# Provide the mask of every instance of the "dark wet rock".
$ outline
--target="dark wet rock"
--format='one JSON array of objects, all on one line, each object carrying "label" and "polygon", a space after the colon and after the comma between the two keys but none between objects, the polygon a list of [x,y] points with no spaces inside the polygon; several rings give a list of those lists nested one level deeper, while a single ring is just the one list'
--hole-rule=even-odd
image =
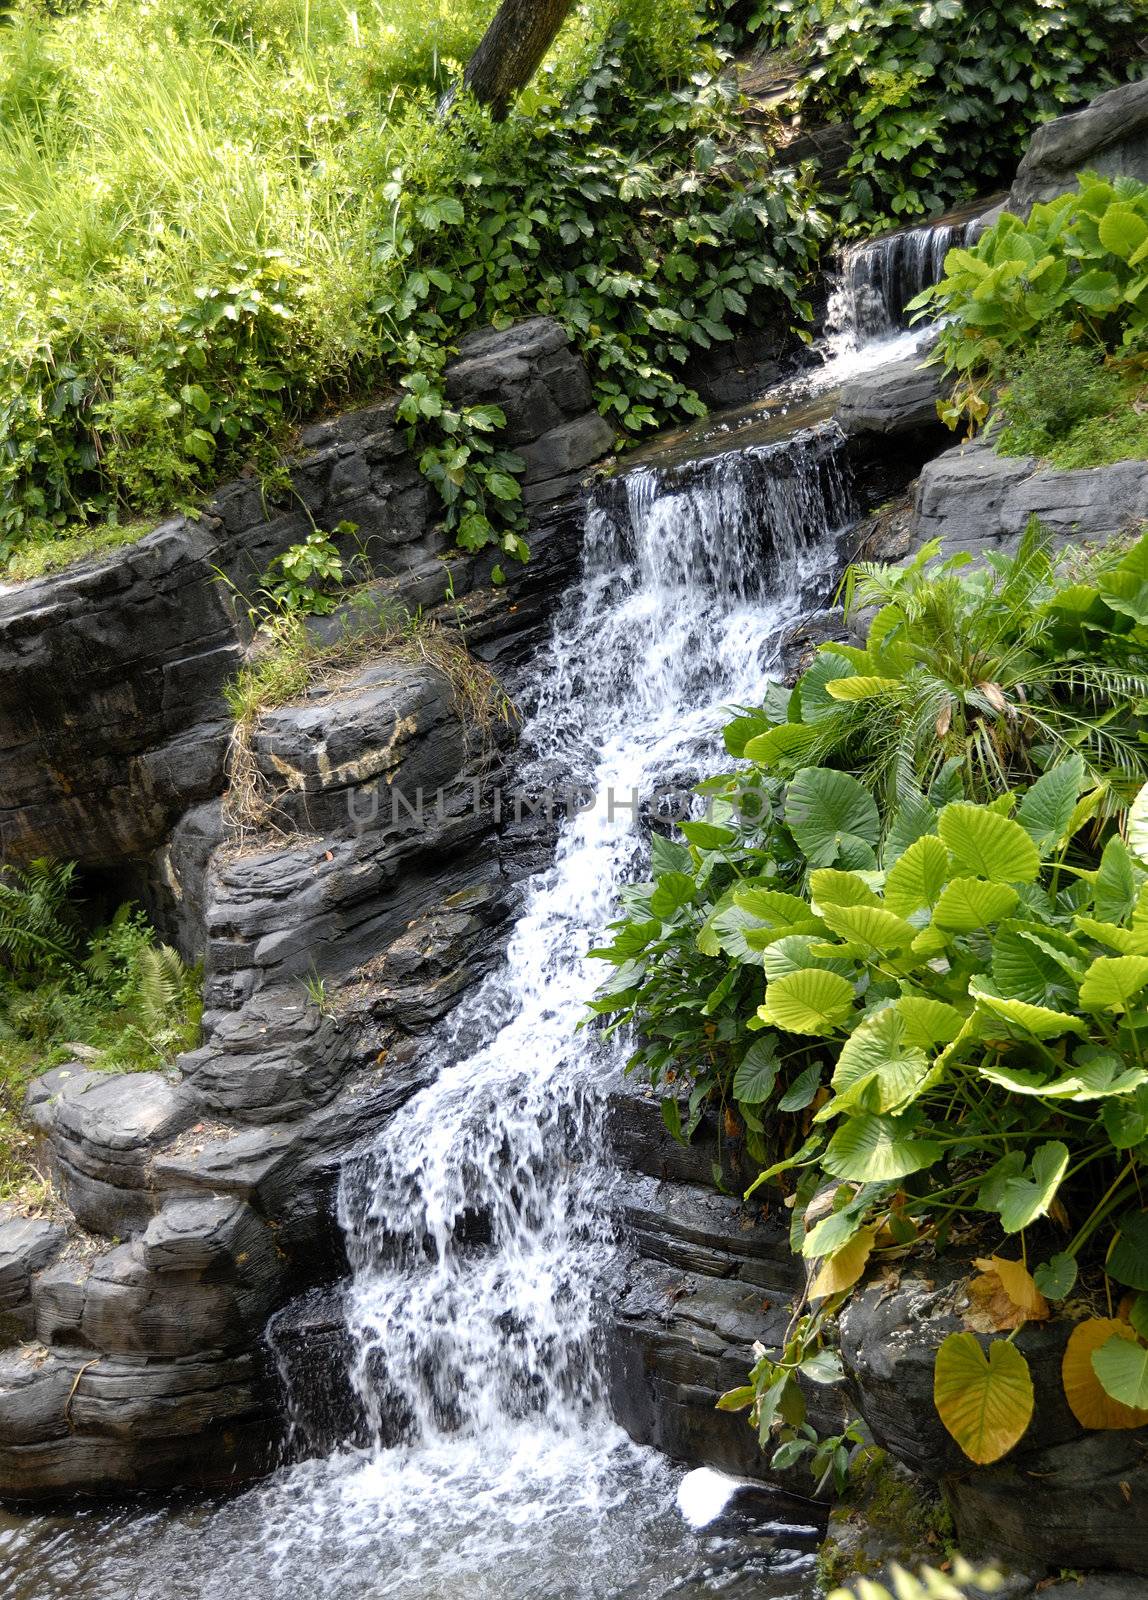
[{"label": "dark wet rock", "polygon": [[1059,543],[1101,537],[1135,528],[1148,517],[1148,462],[1130,460],[1103,467],[1066,471],[1043,467],[1033,458],[998,456],[987,442],[980,440],[947,451],[923,467],[917,491],[914,521],[917,541],[940,538],[948,555],[964,550],[976,558],[1013,549],[1034,515]]},{"label": "dark wet rock", "polygon": [[1062,1321],[1026,1325],[1016,1338],[1030,1366],[1038,1402],[1028,1431],[1008,1457],[989,1467],[972,1467],[942,1425],[933,1402],[933,1371],[937,1347],[948,1334],[964,1328],[962,1275],[950,1268],[929,1280],[918,1278],[872,1283],[850,1301],[840,1319],[841,1350],[861,1412],[875,1439],[911,1470],[941,1484],[956,1522],[957,1543],[966,1553],[999,1555],[1023,1570],[1054,1570],[1066,1566],[1148,1570],[1148,1430],[1112,1433],[1089,1432],[1079,1427],[1064,1398],[1060,1366],[1072,1324]]},{"label": "dark wet rock", "polygon": [[1008,209],[1023,214],[1037,201],[1047,201],[1074,187],[1077,175],[1088,168],[1110,179],[1126,175],[1148,183],[1148,80],[1141,80],[1110,90],[1081,109],[1058,118],[1036,129],[1009,196]]},{"label": "dark wet rock", "polygon": [[[625,1175],[615,1198],[619,1221],[632,1247],[612,1296],[612,1310],[606,1332],[609,1393],[614,1414],[633,1437],[690,1463],[781,1483],[806,1498],[813,1490],[806,1471],[774,1475],[744,1415],[716,1411],[719,1394],[743,1384],[754,1361],[753,1343],[776,1344],[783,1338],[803,1274],[788,1245],[788,1212],[774,1216],[737,1198],[750,1176],[736,1145],[728,1141],[719,1156],[732,1192],[719,1194],[713,1186],[713,1165],[719,1154],[715,1133],[703,1130],[689,1147],[681,1147],[666,1133],[657,1103],[638,1093],[622,1092],[611,1098],[609,1127],[612,1147]],[[834,1432],[842,1425],[836,1391],[809,1386],[810,1415]]]},{"label": "dark wet rock", "polygon": [[19,1341],[31,1333],[34,1324],[31,1291],[32,1277],[49,1264],[62,1247],[67,1233],[60,1224],[46,1219],[7,1214],[0,1221],[0,1340],[7,1342]]},{"label": "dark wet rock", "polygon": [[842,386],[835,416],[847,436],[867,433],[890,436],[926,430],[941,430],[936,408],[942,391],[940,367],[924,364],[924,352],[875,368],[848,381]]},{"label": "dark wet rock", "polygon": [[[240,665],[250,634],[246,602],[272,559],[312,529],[351,521],[358,533],[342,540],[345,555],[364,545],[385,594],[412,609],[454,608],[453,596],[474,595],[482,647],[536,636],[571,566],[571,508],[578,506],[585,469],[613,448],[613,432],[593,408],[585,368],[558,323],[540,317],[505,332],[470,335],[446,375],[447,387],[466,403],[498,403],[508,418],[501,441],[526,456],[532,550],[545,558],[513,572],[501,590],[489,586],[498,552],[453,558],[446,567],[449,541],[438,526],[440,507],[395,424],[393,398],[303,430],[300,453],[287,462],[292,488],[277,504],[252,477],[222,486],[198,518],[174,518],[136,542],[57,574],[0,589],[0,835],[9,861],[45,855],[103,869],[137,861],[164,847],[180,815],[220,794],[231,726],[221,690]],[[160,860],[156,901],[176,913],[177,936],[185,946],[188,931],[162,882],[168,863]]]},{"label": "dark wet rock", "polygon": [[359,1395],[349,1377],[354,1351],[345,1316],[342,1286],[311,1291],[291,1304],[275,1317],[268,1334],[275,1358],[290,1428],[289,1444],[294,1455],[325,1455],[347,1442],[363,1446],[369,1442],[370,1432]]}]

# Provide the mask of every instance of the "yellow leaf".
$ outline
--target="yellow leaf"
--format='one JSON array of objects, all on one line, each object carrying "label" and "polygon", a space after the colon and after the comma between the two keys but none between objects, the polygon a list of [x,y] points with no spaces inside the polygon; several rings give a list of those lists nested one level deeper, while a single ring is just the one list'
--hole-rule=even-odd
[{"label": "yellow leaf", "polygon": [[810,1299],[824,1298],[849,1288],[861,1278],[873,1248],[876,1232],[875,1227],[864,1227],[832,1255],[824,1260],[809,1290]]},{"label": "yellow leaf", "polygon": [[984,1274],[969,1284],[970,1310],[965,1319],[968,1326],[982,1332],[990,1332],[1019,1327],[1026,1321],[1042,1321],[1049,1317],[1049,1306],[1022,1262],[994,1256],[990,1258],[977,1258],[975,1264]]},{"label": "yellow leaf", "polygon": [[938,1349],[934,1371],[934,1401],[942,1422],[967,1457],[980,1465],[994,1462],[1007,1453],[1025,1433],[1033,1414],[1034,1394],[1028,1364],[1021,1352],[1004,1339],[989,1344],[987,1357],[973,1333],[949,1334]]},{"label": "yellow leaf", "polygon": [[1102,1387],[1092,1364],[1092,1354],[1114,1335],[1136,1342],[1136,1334],[1128,1324],[1118,1319],[1092,1318],[1078,1323],[1070,1336],[1062,1362],[1062,1379],[1067,1402],[1078,1422],[1085,1428],[1112,1430],[1137,1428],[1148,1422],[1148,1412],[1127,1406],[1111,1398]]}]

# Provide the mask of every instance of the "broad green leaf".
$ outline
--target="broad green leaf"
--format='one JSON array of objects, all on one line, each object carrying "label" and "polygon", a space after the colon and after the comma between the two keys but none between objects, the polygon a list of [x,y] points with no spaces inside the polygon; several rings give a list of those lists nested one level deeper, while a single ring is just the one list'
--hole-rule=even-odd
[{"label": "broad green leaf", "polygon": [[1057,1002],[1073,993],[1074,989],[1058,958],[1024,935],[1029,930],[1025,924],[1006,922],[998,929],[993,945],[991,968],[995,987],[1003,995],[1030,1003],[1057,1007]]},{"label": "broad green leaf", "polygon": [[1111,1143],[1118,1150],[1132,1149],[1148,1139],[1148,1090],[1140,1088],[1127,1097],[1106,1101],[1101,1111],[1101,1120]]},{"label": "broad green leaf", "polygon": [[1085,975],[1079,991],[1079,1003],[1086,1009],[1096,1012],[1125,1012],[1130,1003],[1148,984],[1148,955],[1123,955],[1115,957],[1099,957],[1095,959]]},{"label": "broad green leaf", "polygon": [[[1115,834],[1105,845],[1094,883],[1094,907],[1097,919],[1103,922],[1121,923],[1130,916],[1135,905],[1138,888],[1132,858],[1125,841]],[[1144,952],[1148,954],[1148,935],[1146,935]]]},{"label": "broad green leaf", "polygon": [[657,878],[657,886],[650,900],[650,908],[656,917],[668,921],[679,910],[692,903],[695,895],[695,881],[689,874],[677,872],[668,872]]},{"label": "broad green leaf", "polygon": [[826,1298],[852,1287],[862,1276],[872,1250],[877,1230],[871,1226],[861,1228],[848,1242],[824,1260],[809,1288],[808,1295],[810,1300]]},{"label": "broad green leaf", "polygon": [[1148,1337],[1148,1294],[1142,1293],[1135,1296],[1128,1310],[1128,1318],[1135,1331],[1143,1338]]},{"label": "broad green leaf", "polygon": [[803,1110],[812,1102],[820,1086],[821,1072],[821,1063],[813,1063],[801,1072],[778,1102],[779,1111],[790,1113]]},{"label": "broad green leaf", "polygon": [[969,993],[977,1001],[977,1009],[982,1015],[1010,1025],[1019,1032],[1027,1033],[1038,1039],[1056,1038],[1070,1032],[1082,1034],[1088,1030],[1082,1019],[1058,1010],[998,995],[988,988],[987,980],[970,980]]},{"label": "broad green leaf", "polygon": [[734,904],[754,917],[775,927],[786,927],[810,918],[810,909],[807,903],[798,896],[776,890],[747,887],[734,889]]},{"label": "broad green leaf", "polygon": [[744,758],[767,768],[779,760],[789,757],[802,758],[812,746],[817,738],[816,727],[801,723],[783,722],[763,733],[757,735],[747,741],[744,747]]},{"label": "broad green leaf", "polygon": [[1007,1340],[993,1340],[986,1354],[973,1333],[953,1333],[939,1346],[934,1367],[934,1403],[945,1427],[967,1457],[978,1464],[988,1464],[1001,1458],[1025,1435],[1034,1409],[1034,1391],[1030,1372],[1023,1354]]},{"label": "broad green leaf", "polygon": [[880,836],[880,820],[874,798],[859,781],[848,774],[830,769],[804,768],[795,776],[788,788],[785,804],[785,821],[812,867],[831,866],[841,858],[848,860],[847,847],[859,843],[874,850]]},{"label": "broad green leaf", "polygon": [[1109,1253],[1106,1265],[1107,1274],[1128,1287],[1140,1291],[1148,1291],[1148,1211],[1136,1211],[1123,1214],[1120,1220],[1118,1235]]},{"label": "broad green leaf", "polygon": [[933,910],[950,875],[948,852],[943,842],[936,835],[926,835],[919,838],[902,853],[887,874],[884,890],[884,903],[889,910],[906,917],[921,909]]},{"label": "broad green leaf", "polygon": [[1082,756],[1075,753],[1042,775],[1031,787],[1021,800],[1016,819],[1029,835],[1041,856],[1047,855],[1064,841],[1075,809],[1076,799],[1084,782],[1085,764]]},{"label": "broad green leaf", "polygon": [[1110,1056],[1074,1067],[1066,1073],[1045,1078],[1038,1073],[998,1065],[984,1064],[978,1069],[980,1076],[1014,1093],[1054,1100],[1059,1099],[1080,1103],[1128,1094],[1148,1081],[1148,1071],[1134,1066],[1126,1066],[1118,1057]]},{"label": "broad green leaf", "polygon": [[983,878],[957,877],[947,885],[934,909],[932,921],[936,928],[951,932],[966,932],[983,931],[990,925],[1007,917],[1016,909],[1018,898],[1016,890],[1006,884],[987,882]]},{"label": "broad green leaf", "polygon": [[854,988],[844,977],[823,968],[809,968],[788,974],[767,984],[765,1005],[759,1008],[758,1017],[788,1032],[817,1035],[830,1035],[846,1022],[853,1010]]},{"label": "broad green leaf", "polygon": [[915,1124],[911,1118],[868,1113],[846,1119],[838,1129],[824,1152],[822,1163],[824,1170],[840,1179],[861,1182],[877,1182],[901,1178],[932,1165],[940,1156],[940,1147],[928,1137],[915,1137]]},{"label": "broad green leaf", "polygon": [[860,874],[831,868],[820,868],[810,874],[810,894],[814,907],[818,912],[821,904],[878,906],[880,902],[878,897]]},{"label": "broad green leaf", "polygon": [[1142,865],[1148,865],[1148,784],[1144,784],[1138,792],[1129,810],[1127,820],[1127,842],[1132,853]]},{"label": "broad green leaf", "polygon": [[935,832],[937,812],[923,794],[911,793],[901,797],[884,843],[883,859],[886,866],[891,867],[917,839]]},{"label": "broad green leaf", "polygon": [[930,1049],[939,1044],[948,1044],[955,1040],[960,1032],[964,1021],[962,1014],[954,1007],[926,996],[907,995],[899,997],[895,1004],[905,1023],[905,1035],[908,1040],[924,1049]]},{"label": "broad green leaf", "polygon": [[1130,1340],[1119,1334],[1115,1334],[1091,1354],[1092,1366],[1102,1387],[1108,1395],[1119,1403],[1143,1411],[1148,1409],[1148,1348],[1137,1341]]},{"label": "broad green leaf", "polygon": [[867,1109],[885,1112],[900,1109],[913,1098],[929,1071],[930,1061],[924,1050],[910,1041],[905,1020],[895,1005],[889,1005],[869,1016],[856,1027],[842,1048],[831,1081],[838,1097],[822,1108],[817,1120],[838,1114],[864,1093]]},{"label": "broad green leaf", "polygon": [[827,693],[835,700],[846,702],[857,702],[885,698],[902,688],[902,680],[871,675],[858,675],[838,678],[826,684]]},{"label": "broad green leaf", "polygon": [[1031,1224],[1037,1217],[1046,1215],[1069,1164],[1069,1151],[1061,1141],[1052,1141],[1037,1148],[1028,1169],[1032,1177],[1022,1175],[1007,1179],[1000,1207],[1002,1228],[1009,1233],[1017,1232]]},{"label": "broad green leaf", "polygon": [[[736,906],[732,905],[711,915],[703,932],[708,930],[717,944],[719,950],[744,964],[756,964],[761,962],[761,951],[749,943],[749,934],[764,931],[771,935],[776,931],[771,928],[763,929],[762,921]],[[702,948],[700,933],[697,944]]]},{"label": "broad green leaf", "polygon": [[820,967],[848,976],[853,972],[853,963],[849,960],[834,960],[812,955],[812,948],[822,942],[817,936],[806,934],[793,934],[779,937],[762,951],[762,960],[767,979],[776,979],[788,973],[811,967]]},{"label": "broad green leaf", "polygon": [[851,905],[847,906],[828,904],[822,907],[822,919],[830,929],[853,944],[868,948],[870,952],[883,954],[910,947],[919,931],[905,920],[880,907],[867,905]]},{"label": "broad green leaf", "polygon": [[1065,1299],[1071,1292],[1076,1283],[1078,1270],[1075,1258],[1067,1253],[1057,1253],[1047,1262],[1037,1266],[1033,1275],[1037,1287],[1048,1300],[1057,1301]]},{"label": "broad green leaf", "polygon": [[985,807],[958,802],[945,806],[938,820],[938,833],[951,853],[959,871],[1000,883],[1010,884],[1031,882],[1036,878],[1040,867],[1040,857],[1032,840],[1020,824]]},{"label": "broad green leaf", "polygon": [[750,1046],[737,1068],[733,1082],[733,1092],[735,1099],[749,1105],[758,1105],[768,1100],[774,1088],[778,1071],[777,1045],[774,1036],[766,1036],[758,1039]]},{"label": "broad green leaf", "polygon": [[1099,220],[1098,232],[1100,241],[1104,248],[1127,263],[1148,240],[1148,221],[1130,204],[1112,203]]},{"label": "broad green leaf", "polygon": [[1075,925],[1082,933],[1127,955],[1148,955],[1148,926],[1123,927],[1077,914],[1074,919]]},{"label": "broad green leaf", "polygon": [[733,829],[702,821],[681,823],[680,830],[683,836],[699,849],[705,851],[726,849],[737,842],[737,834]]},{"label": "broad green leaf", "polygon": [[858,1232],[864,1221],[864,1213],[869,1202],[866,1191],[857,1191],[858,1199],[851,1186],[843,1186],[836,1193],[851,1196],[849,1202],[818,1221],[805,1235],[800,1252],[806,1259],[817,1259],[835,1252]]}]

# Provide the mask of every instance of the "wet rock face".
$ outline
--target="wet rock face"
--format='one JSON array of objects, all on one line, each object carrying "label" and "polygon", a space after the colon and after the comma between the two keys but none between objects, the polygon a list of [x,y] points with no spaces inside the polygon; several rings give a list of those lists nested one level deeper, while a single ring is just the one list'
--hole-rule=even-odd
[{"label": "wet rock face", "polygon": [[1008,209],[1025,214],[1034,202],[1050,200],[1074,186],[1077,174],[1089,168],[1108,178],[1131,176],[1142,182],[1148,181],[1148,81],[1141,80],[1109,91],[1078,111],[1062,116],[1036,129],[1009,196]]},{"label": "wet rock face", "polygon": [[221,487],[198,519],[174,518],[137,542],[66,572],[0,589],[0,845],[10,862],[46,855],[104,869],[161,849],[182,812],[220,793],[230,725],[221,690],[238,666],[250,632],[244,602],[273,558],[315,526],[354,522],[385,592],[412,607],[442,606],[449,591],[466,618],[474,612],[476,644],[501,655],[514,640],[537,632],[575,559],[581,478],[613,445],[612,432],[593,407],[585,367],[556,322],[538,317],[504,332],[480,330],[463,341],[458,359],[447,371],[447,391],[461,403],[499,403],[509,419],[502,440],[528,458],[525,494],[538,564],[513,569],[503,590],[488,589],[494,554],[442,562],[448,542],[435,526],[441,509],[409,452],[391,400],[302,431],[302,452],[290,461],[291,491],[280,501],[268,500],[254,478]]},{"label": "wet rock face", "polygon": [[1071,1323],[1032,1324],[1022,1329],[1017,1341],[1029,1363],[1038,1400],[1031,1425],[1019,1445],[1001,1463],[977,1468],[964,1457],[939,1420],[933,1401],[933,1368],[938,1345],[948,1334],[963,1329],[961,1276],[951,1270],[932,1281],[908,1277],[896,1284],[874,1283],[852,1298],[840,1318],[841,1349],[859,1408],[878,1442],[915,1471],[941,1485],[955,1518],[959,1548],[973,1555],[985,1548],[1025,1571],[1054,1571],[1063,1567],[1143,1571],[1148,1569],[1148,1430],[1094,1433],[1080,1428],[1065,1402],[1059,1369]]}]

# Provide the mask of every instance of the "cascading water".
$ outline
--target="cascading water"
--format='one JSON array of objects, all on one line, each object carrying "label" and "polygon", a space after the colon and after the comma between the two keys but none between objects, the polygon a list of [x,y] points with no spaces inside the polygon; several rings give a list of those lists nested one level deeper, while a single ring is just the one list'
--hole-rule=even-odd
[{"label": "cascading water", "polygon": [[636,806],[664,785],[679,786],[717,759],[724,706],[760,699],[783,623],[814,600],[831,577],[850,506],[839,432],[829,423],[772,446],[755,446],[677,468],[669,478],[641,469],[607,487],[587,514],[583,579],[564,604],[522,741],[539,774],[567,771],[585,799],[561,830],[555,863],[532,882],[503,967],[475,991],[432,1042],[438,1075],[385,1126],[373,1147],[345,1164],[340,1203],[354,1273],[345,1301],[357,1381],[375,1442],[295,1466],[221,1507],[102,1521],[98,1546],[67,1529],[43,1540],[43,1564],[26,1555],[16,1600],[120,1600],[124,1597],[375,1600],[596,1600],[720,1594],[795,1597],[812,1595],[811,1557],[789,1529],[743,1541],[696,1535],[673,1507],[680,1472],[655,1453],[633,1445],[609,1417],[595,1354],[599,1296],[613,1248],[609,1165],[600,1155],[601,1103],[620,1061],[578,1025],[600,974],[585,952],[611,914],[619,885],[640,870],[644,849]]},{"label": "cascading water", "polygon": [[909,327],[908,306],[923,290],[941,280],[948,250],[974,241],[981,225],[976,216],[909,228],[858,244],[843,252],[827,315],[827,348],[835,357],[895,338]]}]

